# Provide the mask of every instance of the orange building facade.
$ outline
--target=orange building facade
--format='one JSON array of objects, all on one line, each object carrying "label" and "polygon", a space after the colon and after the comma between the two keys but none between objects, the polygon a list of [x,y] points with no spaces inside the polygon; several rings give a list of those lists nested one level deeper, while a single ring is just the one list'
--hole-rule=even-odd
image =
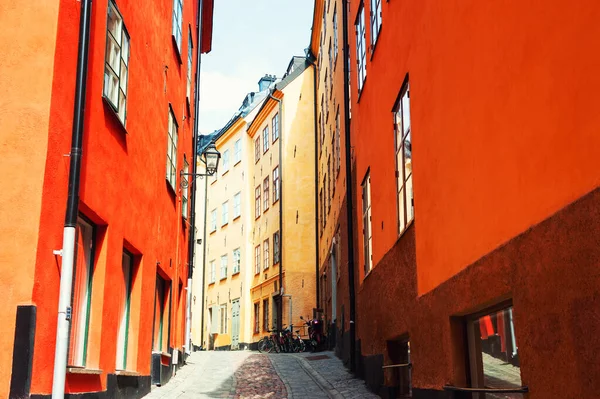
[{"label": "orange building facade", "polygon": [[[127,0],[98,0],[91,8],[78,214],[70,324],[65,397],[140,397],[149,392],[151,384],[164,384],[184,361],[186,292],[188,273],[189,207],[190,191],[182,187],[181,171],[192,171],[197,53],[210,51],[212,26],[212,1],[154,0],[142,6]],[[3,272],[0,283],[6,302],[2,309],[0,349],[5,356],[0,368],[0,397],[50,397],[53,383],[63,227],[65,221],[76,76],[81,2],[55,0],[0,7],[0,18],[8,35],[0,39],[12,52],[0,62],[5,71],[0,81],[4,111],[0,121],[0,152],[6,187],[0,195],[0,239],[4,244],[0,250]],[[198,30],[198,12],[203,16]]]},{"label": "orange building facade", "polygon": [[426,398],[484,397],[486,388],[503,398],[597,397],[600,386],[600,365],[593,355],[600,349],[598,308],[599,294],[600,175],[595,166],[600,158],[598,98],[600,79],[593,70],[600,58],[588,50],[596,45],[600,30],[595,22],[600,6],[591,0],[566,7],[555,1],[542,4],[511,2],[413,2],[366,0],[349,3],[348,16],[350,67],[351,132],[356,291],[356,340],[357,368],[371,389],[388,396]]}]

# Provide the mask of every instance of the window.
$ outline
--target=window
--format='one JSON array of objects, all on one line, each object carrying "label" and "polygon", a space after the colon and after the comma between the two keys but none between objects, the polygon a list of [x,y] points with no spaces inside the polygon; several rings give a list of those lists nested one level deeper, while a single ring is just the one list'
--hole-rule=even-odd
[{"label": "window", "polygon": [[279,231],[278,231],[273,234],[273,264],[278,264],[280,261],[280,236]]},{"label": "window", "polygon": [[254,304],[254,333],[257,334],[260,332],[259,325],[260,309],[260,305],[258,302]]},{"label": "window", "polygon": [[234,219],[240,217],[241,215],[241,192],[239,192],[234,195]]},{"label": "window", "polygon": [[269,206],[269,176],[268,176],[264,179],[263,184],[263,212],[267,210],[268,210]]},{"label": "window", "polygon": [[226,278],[227,278],[227,269],[228,259],[227,255],[223,255],[222,257],[221,255],[221,259],[220,278],[222,280]]},{"label": "window", "polygon": [[381,0],[371,0],[371,4],[370,8],[371,10],[370,14],[371,32],[371,48],[374,48],[380,33],[382,21],[381,6]]},{"label": "window", "polygon": [[333,64],[332,47],[332,43],[330,39],[328,50],[329,64],[329,79],[331,87],[330,94],[330,99],[333,93]]},{"label": "window", "polygon": [[260,245],[259,245],[255,247],[255,274],[259,274],[260,272]]},{"label": "window", "polygon": [[[161,276],[157,275],[156,281],[155,298],[154,330],[153,333],[153,351],[158,352],[167,352],[169,324],[169,314],[165,315],[165,306],[168,302],[169,288],[168,284]],[[165,319],[167,324],[165,327]]]},{"label": "window", "polygon": [[334,61],[337,61],[338,47],[338,32],[337,11],[337,2],[334,6],[333,23],[333,30],[334,50]]},{"label": "window", "polygon": [[229,169],[230,154],[229,149],[228,149],[223,152],[223,162],[222,167],[223,165],[223,170],[222,174],[225,174]]},{"label": "window", "polygon": [[228,201],[227,201],[222,204],[222,226],[226,225],[228,222]]},{"label": "window", "polygon": [[268,331],[269,321],[269,308],[268,299],[264,299],[263,302],[263,331]]},{"label": "window", "polygon": [[189,164],[184,155],[184,175],[180,178],[182,178],[183,186],[185,186],[186,187],[182,189],[182,217],[186,219],[187,219],[188,215],[188,199],[189,193],[188,178],[185,174],[189,173]]},{"label": "window", "polygon": [[[331,162],[331,157],[328,157],[327,166],[328,173],[326,176],[327,184],[327,192],[328,202],[327,211],[329,214],[330,208],[331,210],[332,194],[332,183]],[[327,177],[328,175],[329,177],[328,179]]]},{"label": "window", "polygon": [[[518,349],[516,340],[513,313],[513,307],[509,305],[469,317],[467,321],[468,346],[469,350],[471,384],[473,388],[520,388],[522,385]],[[489,394],[481,394],[472,398],[483,399],[487,397],[497,397],[514,399],[523,397],[521,393],[499,395]]]},{"label": "window", "polygon": [[364,5],[361,4],[358,15],[357,20],[355,23],[356,41],[357,63],[358,91],[361,92],[366,76],[366,48],[365,25],[365,14]]},{"label": "window", "polygon": [[130,53],[129,40],[129,35],[124,25],[122,17],[113,1],[111,0],[108,5],[107,30],[107,39],[105,59],[104,80],[103,95],[116,113],[121,121],[125,126],[126,118],[127,87],[128,85],[128,65]]},{"label": "window", "polygon": [[240,273],[241,256],[240,248],[238,248],[233,250],[233,269],[232,274]]},{"label": "window", "polygon": [[260,217],[261,213],[261,187],[259,184],[255,189],[255,218],[256,218]]},{"label": "window", "polygon": [[398,102],[394,109],[396,152],[396,167],[398,210],[398,232],[400,235],[414,218],[414,205],[412,175],[412,145],[410,120],[409,87],[407,82],[402,91]]},{"label": "window", "polygon": [[192,78],[193,56],[193,39],[191,29],[188,33],[188,49],[187,72],[187,88],[186,92],[188,101],[188,104],[191,104],[191,92]]},{"label": "window", "polygon": [[221,306],[220,304],[220,334],[227,334],[227,306],[226,304],[222,304]]},{"label": "window", "polygon": [[278,166],[274,168],[273,173],[273,203],[274,203],[280,199],[280,187],[279,172],[279,168]]},{"label": "window", "polygon": [[254,145],[255,143],[255,163],[257,163],[260,159],[260,136],[258,136],[255,140]]},{"label": "window", "polygon": [[341,165],[341,142],[340,121],[340,117],[339,106],[338,106],[336,114],[335,139],[335,161],[336,169],[335,167],[336,172],[339,172]]},{"label": "window", "polygon": [[94,240],[95,232],[95,227],[84,219],[79,217],[77,222],[76,235],[72,299],[72,315],[69,348],[69,355],[68,364],[74,366],[84,367],[86,363],[88,336],[89,319],[91,302],[91,292],[92,274],[94,262],[95,244]]},{"label": "window", "polygon": [[242,150],[241,139],[237,139],[234,145],[234,163],[236,164],[241,161],[242,154]]},{"label": "window", "polygon": [[263,153],[265,153],[268,151],[269,147],[269,127],[267,124],[263,130],[262,134],[263,144]]},{"label": "window", "polygon": [[275,142],[279,137],[279,115],[277,112],[274,117],[272,119],[272,133],[273,131],[272,137],[272,141]]},{"label": "window", "polygon": [[211,212],[211,233],[216,231],[217,227],[217,209],[213,209]]},{"label": "window", "polygon": [[166,178],[172,188],[176,191],[177,162],[177,153],[178,131],[178,126],[172,109],[169,110],[168,127],[168,136],[167,159],[167,169]]},{"label": "window", "polygon": [[133,256],[127,251],[123,249],[122,260],[122,285],[119,285],[121,293],[120,297],[122,300],[120,307],[121,316],[120,317],[117,342],[116,369],[119,370],[127,370],[127,355],[129,331],[130,309],[131,292],[132,286],[133,264]]},{"label": "window", "polygon": [[269,239],[267,238],[263,243],[263,248],[264,256],[263,263],[264,261],[263,269],[268,269],[270,265],[269,262]]},{"label": "window", "polygon": [[321,188],[319,192],[319,207],[320,221],[319,225],[321,230],[320,231],[322,235],[323,229],[324,215],[323,208],[324,210],[323,201],[323,189]]},{"label": "window", "polygon": [[372,241],[371,218],[371,186],[370,173],[367,173],[362,185],[362,203],[363,207],[362,211],[363,229],[363,240],[364,262],[364,268],[365,276],[372,270]]},{"label": "window", "polygon": [[173,11],[173,21],[172,34],[177,44],[178,51],[181,51],[182,31],[182,24],[183,4],[183,0],[174,0]]},{"label": "window", "polygon": [[216,263],[214,260],[210,262],[210,274],[209,283],[214,283],[216,280]]}]

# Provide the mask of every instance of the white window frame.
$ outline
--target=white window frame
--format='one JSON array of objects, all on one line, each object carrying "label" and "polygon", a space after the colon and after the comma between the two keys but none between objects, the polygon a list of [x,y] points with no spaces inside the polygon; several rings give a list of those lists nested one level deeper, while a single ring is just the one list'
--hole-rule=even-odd
[{"label": "white window frame", "polygon": [[382,21],[381,0],[370,0],[370,13],[371,35],[371,49],[373,50],[376,44],[380,34],[381,30]]},{"label": "white window frame", "polygon": [[[125,126],[126,122],[126,113],[127,93],[130,51],[130,37],[124,24],[122,16],[113,0],[108,1],[107,21],[106,46],[104,76],[103,96],[114,111],[123,125]],[[111,18],[114,18],[114,24],[111,23]]]},{"label": "white window frame", "polygon": [[223,255],[221,256],[220,275],[220,280],[226,279],[227,277],[228,260],[228,256],[227,255]]},{"label": "white window frame", "polygon": [[186,94],[188,102],[188,105],[190,105],[192,100],[191,97],[192,92],[191,91],[192,84],[193,52],[193,38],[192,33],[190,28],[188,34],[188,51],[187,68],[187,81]]},{"label": "white window frame", "polygon": [[266,153],[269,149],[269,142],[270,144],[269,135],[269,127],[267,124],[262,131],[263,149],[263,154]]},{"label": "white window frame", "polygon": [[222,160],[223,158],[222,167],[223,169],[222,174],[224,174],[229,171],[230,165],[230,153],[229,149],[226,149],[223,153],[223,155]]},{"label": "white window frame", "polygon": [[261,215],[262,204],[261,203],[261,194],[262,186],[260,183],[255,189],[255,219],[258,219]]},{"label": "white window frame", "polygon": [[228,320],[227,315],[227,304],[221,304],[219,308],[220,318],[220,334],[227,334],[227,324]]},{"label": "white window frame", "polygon": [[240,272],[241,260],[241,250],[242,249],[238,248],[233,250],[233,257],[232,274],[235,274]]},{"label": "white window frame", "polygon": [[276,231],[273,235],[273,263],[274,265],[280,263],[280,258],[281,254],[280,247],[280,235],[279,231]]},{"label": "white window frame", "polygon": [[277,113],[273,116],[272,121],[272,142],[274,143],[279,137],[279,113]]},{"label": "white window frame", "polygon": [[168,130],[167,162],[167,169],[166,178],[173,190],[177,191],[176,187],[177,177],[177,155],[178,133],[178,125],[173,110],[169,105]]},{"label": "white window frame", "polygon": [[268,238],[263,241],[263,270],[265,270],[269,268],[270,267],[269,260],[270,259],[269,254],[269,238]]},{"label": "white window frame", "polygon": [[215,260],[211,260],[213,261],[210,261],[210,267],[209,274],[210,272],[209,279],[209,283],[215,283],[216,279],[216,264]]},{"label": "white window frame", "polygon": [[365,11],[364,4],[361,3],[356,22],[355,23],[356,45],[357,67],[357,72],[358,92],[361,93],[366,77],[366,39],[365,16]]},{"label": "white window frame", "polygon": [[270,203],[269,200],[269,189],[270,191],[269,183],[269,176],[267,175],[263,181],[263,213],[267,211],[269,208]]},{"label": "white window frame", "polygon": [[233,200],[234,219],[240,217],[241,215],[241,192],[239,192],[234,195]]},{"label": "white window frame", "polygon": [[188,178],[187,174],[189,173],[189,163],[184,155],[184,166],[183,170],[184,174],[181,178],[183,183],[184,188],[182,188],[182,217],[187,220],[188,216],[188,207],[189,191]]},{"label": "white window frame", "polygon": [[259,163],[258,162],[260,159],[260,153],[261,155],[260,146],[260,133],[256,138],[254,142],[255,148],[255,163]]},{"label": "white window frame", "polygon": [[362,184],[362,210],[363,232],[364,271],[365,277],[371,271],[373,266],[372,253],[372,228],[371,205],[371,182],[370,171],[368,171]]},{"label": "white window frame", "polygon": [[236,164],[241,161],[242,155],[242,150],[241,139],[239,139],[235,141],[234,146],[234,164]]},{"label": "white window frame", "polygon": [[279,166],[276,166],[273,170],[273,177],[272,175],[273,182],[273,203],[277,202],[280,198],[280,187],[279,170]]},{"label": "white window frame", "polygon": [[211,233],[216,231],[217,229],[217,210],[216,208],[211,211]]},{"label": "white window frame", "polygon": [[221,209],[222,213],[222,226],[224,226],[228,224],[228,201],[225,201],[222,205]]},{"label": "white window frame", "polygon": [[396,160],[397,203],[398,221],[398,235],[402,234],[414,219],[414,201],[412,175],[412,147],[410,115],[410,93],[408,79],[401,88],[400,95],[394,108],[394,125]]},{"label": "white window frame", "polygon": [[260,272],[260,267],[261,257],[260,259],[261,253],[260,255],[261,248],[260,244],[255,247],[255,273],[257,276]]},{"label": "white window frame", "polygon": [[338,50],[338,43],[339,45],[338,38],[338,29],[337,8],[337,3],[334,4],[333,25],[334,46],[334,62],[338,61],[337,60]]},{"label": "white window frame", "polygon": [[182,32],[183,20],[183,0],[174,0],[173,4],[172,25],[173,23],[172,30],[172,35],[177,45],[177,50],[181,53]]}]

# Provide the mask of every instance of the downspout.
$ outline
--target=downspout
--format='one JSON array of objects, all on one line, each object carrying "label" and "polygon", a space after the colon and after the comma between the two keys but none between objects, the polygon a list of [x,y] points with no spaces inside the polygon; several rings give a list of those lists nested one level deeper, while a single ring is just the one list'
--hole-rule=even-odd
[{"label": "downspout", "polygon": [[280,192],[279,205],[279,261],[279,281],[280,297],[278,309],[278,318],[277,322],[278,324],[277,329],[282,330],[283,310],[283,276],[282,272],[283,268],[283,222],[282,224],[283,216],[283,153],[282,149],[283,135],[284,137],[282,126],[283,117],[282,108],[282,100],[273,96],[270,90],[268,97],[279,104],[279,155],[279,188]]},{"label": "downspout", "polygon": [[193,135],[192,140],[192,172],[190,188],[190,228],[188,248],[188,264],[186,314],[186,325],[185,348],[186,353],[191,353],[191,325],[192,313],[191,309],[192,293],[192,281],[194,264],[195,234],[195,215],[196,193],[197,154],[198,134],[199,98],[202,35],[201,28],[203,0],[198,0],[197,31],[196,75],[195,78],[194,105]]},{"label": "downspout", "polygon": [[60,281],[56,339],[52,394],[52,399],[64,399],[65,384],[71,315],[71,301],[76,232],[78,214],[80,178],[85,112],[86,89],[88,66],[89,43],[92,6],[92,0],[81,0],[78,54],[72,137],[70,160],[68,191],[63,237],[62,259]]},{"label": "downspout", "polygon": [[352,192],[351,157],[351,138],[349,110],[349,103],[350,99],[349,84],[348,45],[349,47],[348,34],[348,0],[342,0],[343,16],[343,43],[344,87],[344,107],[345,129],[345,149],[346,187],[347,209],[348,241],[348,277],[349,281],[350,317],[350,330],[349,328],[351,349],[350,352],[350,370],[356,372],[356,363],[355,342],[356,338],[355,327],[355,320],[356,316],[355,309],[354,249],[353,202]]},{"label": "downspout", "polygon": [[207,235],[206,231],[207,227],[207,205],[208,207],[207,197],[208,177],[205,177],[204,198],[204,212],[203,251],[202,279],[202,297],[201,299],[202,303],[201,320],[201,347],[205,346],[204,345],[204,331],[205,309],[205,294],[206,280],[205,282],[206,274],[206,263]]},{"label": "downspout", "polygon": [[314,101],[313,99],[314,113],[315,159],[314,163],[315,181],[315,238],[315,256],[316,300],[316,308],[319,309],[320,300],[319,277],[319,270],[320,266],[319,257],[319,206],[318,189],[319,185],[318,166],[318,161],[319,157],[318,150],[318,143],[319,137],[318,133],[317,108],[317,100],[318,96],[317,89],[317,76],[318,70],[315,62],[314,55],[311,54],[311,58],[310,61],[314,68],[313,79],[313,91]]}]

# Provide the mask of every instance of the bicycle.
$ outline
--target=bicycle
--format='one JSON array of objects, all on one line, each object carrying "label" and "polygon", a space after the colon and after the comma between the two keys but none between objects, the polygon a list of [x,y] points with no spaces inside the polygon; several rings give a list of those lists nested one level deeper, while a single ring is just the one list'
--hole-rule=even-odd
[{"label": "bicycle", "polygon": [[270,353],[274,350],[278,353],[281,351],[280,338],[277,330],[273,329],[267,331],[271,334],[262,338],[258,343],[258,349],[261,353],[265,352]]}]

